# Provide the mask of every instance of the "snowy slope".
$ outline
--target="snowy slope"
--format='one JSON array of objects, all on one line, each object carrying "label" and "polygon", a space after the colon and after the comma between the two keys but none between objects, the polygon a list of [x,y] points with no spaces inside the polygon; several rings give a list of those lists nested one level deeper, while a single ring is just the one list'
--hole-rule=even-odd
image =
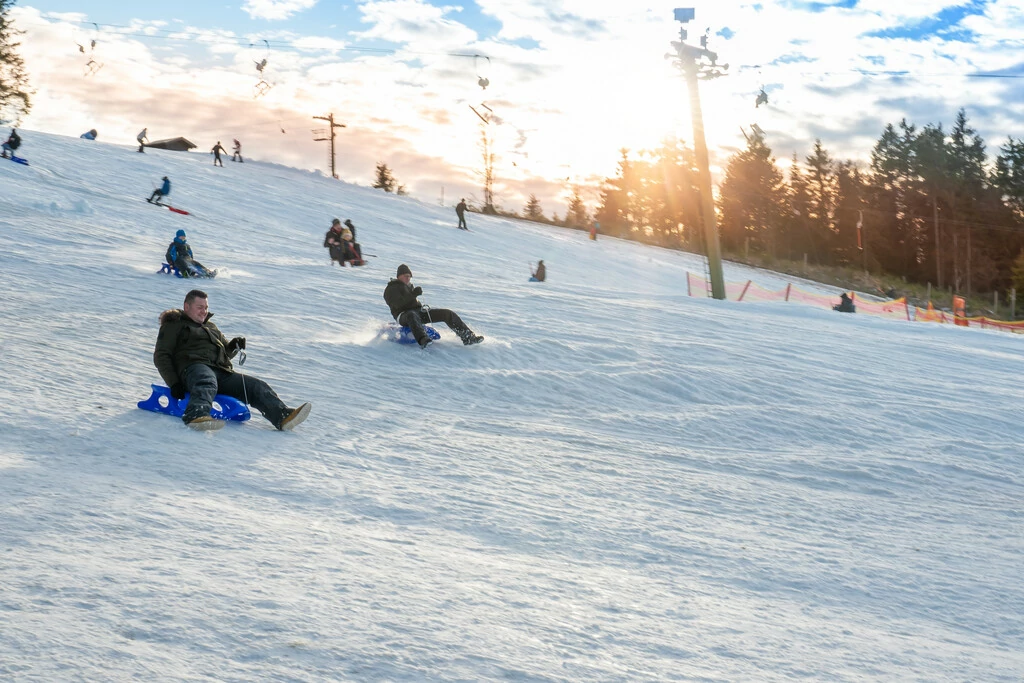
[{"label": "snowy slope", "polygon": [[[34,166],[0,165],[0,679],[16,681],[635,680],[1021,680],[1024,676],[1024,499],[1020,383],[1023,339],[1016,335],[837,314],[796,304],[718,302],[685,296],[684,272],[704,270],[694,256],[554,228],[470,215],[471,233],[454,230],[454,211],[266,163],[212,167],[209,155],[150,152],[28,132],[23,150]],[[153,274],[176,228],[186,228],[198,259],[223,275],[202,285],[224,333],[248,337],[247,371],[268,380],[286,402],[313,401],[312,417],[293,433],[277,433],[260,417],[214,434],[193,434],[177,420],[134,408],[159,378],[151,361],[159,311],[177,306],[194,283]],[[410,266],[428,305],[454,308],[487,341],[467,349],[441,325],[442,340],[424,351],[375,338],[387,315],[382,289],[402,261]],[[334,216],[352,218],[371,264],[362,270],[331,267],[320,244]],[[165,173],[173,180],[172,202],[196,214],[182,217],[142,201]],[[787,279],[728,265],[726,277],[780,289]],[[548,265],[549,283],[527,284],[529,261]]]}]

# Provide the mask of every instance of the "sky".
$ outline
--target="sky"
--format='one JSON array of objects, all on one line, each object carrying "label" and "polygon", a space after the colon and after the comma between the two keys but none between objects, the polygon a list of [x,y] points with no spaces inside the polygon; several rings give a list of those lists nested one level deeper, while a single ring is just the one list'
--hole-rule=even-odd
[{"label": "sky", "polygon": [[[12,12],[17,26],[25,31],[22,49],[36,93],[34,109],[23,126],[73,136],[95,127],[104,141],[130,143],[144,125],[152,139],[185,135],[205,150],[238,137],[247,155],[310,169],[329,170],[327,144],[312,139],[322,124],[311,117],[331,113],[347,127],[338,131],[337,172],[342,179],[369,185],[377,162],[386,163],[414,197],[451,204],[461,195],[480,202],[480,120],[471,108],[491,108],[496,166],[496,202],[507,209],[521,209],[529,193],[536,193],[547,213],[563,213],[572,188],[578,185],[593,208],[601,179],[613,175],[623,147],[635,157],[673,136],[693,145],[689,98],[683,79],[666,56],[681,27],[672,14],[679,1],[524,0],[514,3],[497,0],[362,0],[249,0],[215,3],[186,0],[172,5],[58,0],[22,0]],[[778,2],[695,2],[696,19],[686,27],[692,44],[707,30],[709,47],[729,66],[727,77],[701,82],[701,99],[716,178],[728,157],[744,145],[742,129],[760,125],[781,166],[794,155],[807,156],[819,137],[833,157],[865,161],[886,123],[951,123],[962,106],[993,155],[1008,136],[1020,137],[1024,100],[1024,10],[1018,0],[978,0],[957,4],[941,0],[807,2],[785,0]],[[256,62],[268,60],[262,79],[273,87],[258,98]],[[761,87],[768,93],[768,106],[754,107]],[[85,75],[90,58],[103,65],[96,74]]]}]

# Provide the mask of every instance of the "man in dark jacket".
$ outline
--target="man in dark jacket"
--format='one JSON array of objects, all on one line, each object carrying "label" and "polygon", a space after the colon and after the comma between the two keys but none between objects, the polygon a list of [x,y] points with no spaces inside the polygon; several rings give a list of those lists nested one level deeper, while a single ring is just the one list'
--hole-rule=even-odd
[{"label": "man in dark jacket", "polygon": [[458,228],[468,230],[465,218],[465,214],[467,207],[464,197],[455,207],[459,222],[458,224]]},{"label": "man in dark jacket", "polygon": [[447,309],[432,309],[421,304],[416,297],[422,294],[422,289],[411,285],[411,271],[407,265],[402,264],[398,267],[396,278],[392,279],[386,287],[383,296],[397,322],[401,325],[409,327],[421,348],[424,348],[432,342],[424,327],[425,323],[443,322],[462,339],[464,345],[476,344],[483,341],[485,337],[477,335],[470,330],[456,313]]},{"label": "man in dark jacket", "polygon": [[20,147],[21,139],[16,130],[17,129],[12,129],[11,133],[7,141],[2,144],[2,154],[3,158],[8,158],[8,150],[13,158],[15,152]]},{"label": "man in dark jacket", "polygon": [[215,166],[219,165],[219,166],[223,167],[223,162],[221,156],[221,152],[226,153],[226,150],[222,146],[219,140],[211,151],[215,155],[214,164]]},{"label": "man in dark jacket", "polygon": [[855,313],[856,311],[855,305],[848,293],[844,292],[841,295],[841,299],[840,304],[833,306],[833,311]]},{"label": "man in dark jacket", "polygon": [[185,231],[179,229],[174,240],[170,244],[165,255],[166,263],[176,268],[182,277],[214,277],[217,271],[211,271],[194,259],[191,247],[187,242]]},{"label": "man in dark jacket", "polygon": [[256,408],[279,430],[290,430],[306,419],[312,407],[308,402],[293,410],[287,407],[268,384],[257,378],[233,372],[231,359],[246,348],[245,337],[236,337],[228,341],[210,318],[207,293],[194,289],[186,295],[183,308],[165,311],[160,316],[160,327],[153,358],[156,367],[175,398],[182,399],[186,393],[192,394],[182,419],[188,425],[196,429],[215,429],[223,426],[224,422],[210,417],[213,398],[219,393],[250,403]]}]

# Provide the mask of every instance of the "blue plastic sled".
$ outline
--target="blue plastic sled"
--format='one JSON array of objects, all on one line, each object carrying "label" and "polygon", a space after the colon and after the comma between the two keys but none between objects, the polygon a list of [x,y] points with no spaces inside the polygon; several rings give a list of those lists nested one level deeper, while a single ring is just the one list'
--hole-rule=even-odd
[{"label": "blue plastic sled", "polygon": [[179,279],[183,277],[177,268],[166,263],[162,263],[161,269],[157,274],[172,274]]},{"label": "blue plastic sled", "polygon": [[13,162],[28,166],[30,164],[26,159],[13,155],[13,152],[10,158]]},{"label": "blue plastic sled", "polygon": [[[177,417],[183,416],[189,400],[189,394],[186,393],[185,398],[180,400],[176,399],[170,395],[170,389],[165,386],[153,384],[151,397],[137,404],[140,409],[166,414]],[[223,420],[244,421],[250,420],[251,415],[247,406],[236,399],[228,396],[218,394],[215,397],[210,417]]]},{"label": "blue plastic sled", "polygon": [[[393,323],[384,326],[383,334],[389,341],[393,341],[402,344],[416,344],[417,341],[410,328]],[[432,340],[436,340],[440,339],[440,334],[433,328],[429,326],[424,326],[428,335]]]},{"label": "blue plastic sled", "polygon": [[531,276],[529,280],[529,282],[539,282],[540,280],[533,276]]}]

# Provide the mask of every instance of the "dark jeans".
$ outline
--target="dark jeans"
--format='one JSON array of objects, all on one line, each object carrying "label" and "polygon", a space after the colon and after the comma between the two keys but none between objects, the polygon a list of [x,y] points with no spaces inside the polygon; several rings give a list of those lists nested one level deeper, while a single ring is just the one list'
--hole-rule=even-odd
[{"label": "dark jeans", "polygon": [[210,271],[200,263],[192,259],[184,258],[180,258],[172,264],[184,277],[209,277]]},{"label": "dark jeans", "polygon": [[155,189],[148,201],[152,202],[156,201],[157,203],[165,196],[159,189]]},{"label": "dark jeans", "polygon": [[213,367],[200,363],[194,363],[186,368],[182,374],[182,379],[187,391],[191,393],[189,402],[182,419],[186,422],[199,416],[209,415],[215,395],[221,394],[245,401],[257,409],[276,427],[287,414],[287,408],[275,392],[266,382],[254,377]]},{"label": "dark jeans", "polygon": [[402,312],[396,319],[399,324],[410,328],[418,342],[427,335],[423,324],[443,322],[462,339],[472,333],[459,316],[455,312],[448,309],[420,309]]},{"label": "dark jeans", "polygon": [[465,214],[458,214],[458,228],[463,229],[468,229],[464,215]]}]

